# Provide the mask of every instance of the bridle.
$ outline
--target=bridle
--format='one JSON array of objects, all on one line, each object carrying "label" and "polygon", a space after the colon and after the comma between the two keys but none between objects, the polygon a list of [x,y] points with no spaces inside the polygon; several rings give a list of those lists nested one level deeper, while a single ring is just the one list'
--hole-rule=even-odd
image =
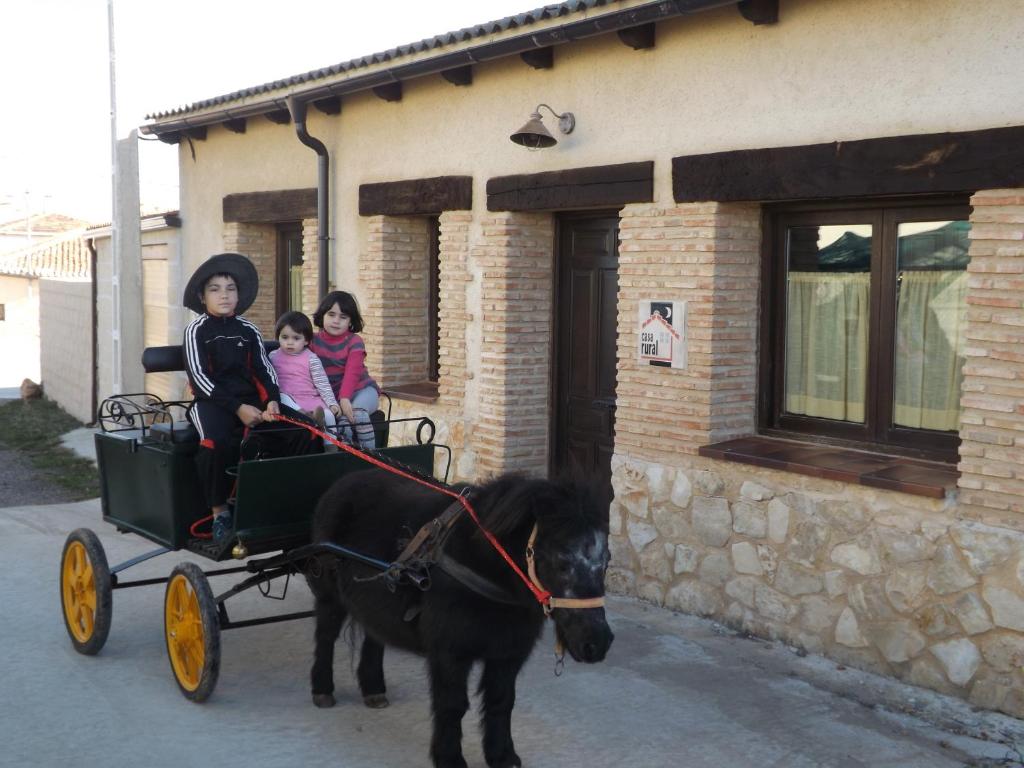
[{"label": "bridle", "polygon": [[604,607],[605,599],[603,595],[589,598],[565,598],[553,596],[541,583],[536,573],[535,564],[535,551],[534,547],[538,532],[538,527],[535,522],[526,547],[526,559],[529,578],[536,588],[547,595],[547,599],[542,604],[545,616],[550,616],[552,609],[582,609]]}]

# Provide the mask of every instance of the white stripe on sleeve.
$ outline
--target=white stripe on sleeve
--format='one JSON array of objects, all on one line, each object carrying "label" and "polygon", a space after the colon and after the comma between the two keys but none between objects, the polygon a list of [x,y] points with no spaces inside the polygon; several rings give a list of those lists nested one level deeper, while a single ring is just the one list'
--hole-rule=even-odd
[{"label": "white stripe on sleeve", "polygon": [[205,321],[207,316],[203,315],[195,320],[186,328],[185,343],[186,364],[197,387],[207,396],[212,396],[214,385],[205,372],[202,366],[201,357],[198,347],[197,335],[199,328]]}]

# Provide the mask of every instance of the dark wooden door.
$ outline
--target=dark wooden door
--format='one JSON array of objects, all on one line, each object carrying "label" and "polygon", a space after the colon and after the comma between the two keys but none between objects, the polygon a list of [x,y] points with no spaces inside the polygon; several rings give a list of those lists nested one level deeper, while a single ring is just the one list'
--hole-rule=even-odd
[{"label": "dark wooden door", "polygon": [[618,219],[616,215],[582,216],[561,217],[559,224],[556,377],[554,470],[577,469],[600,480],[611,494],[610,483],[615,404],[617,315]]}]

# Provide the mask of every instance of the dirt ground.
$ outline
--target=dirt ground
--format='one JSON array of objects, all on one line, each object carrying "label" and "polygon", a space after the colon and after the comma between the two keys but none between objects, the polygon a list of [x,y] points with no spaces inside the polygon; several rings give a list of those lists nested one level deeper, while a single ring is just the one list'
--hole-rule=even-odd
[{"label": "dirt ground", "polygon": [[0,508],[5,507],[60,503],[76,500],[73,492],[56,484],[43,472],[36,469],[28,458],[17,451],[0,449]]}]

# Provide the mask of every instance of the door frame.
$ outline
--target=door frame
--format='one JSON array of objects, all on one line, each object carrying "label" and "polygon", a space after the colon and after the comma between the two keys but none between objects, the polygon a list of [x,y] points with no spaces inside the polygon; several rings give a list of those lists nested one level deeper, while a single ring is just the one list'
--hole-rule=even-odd
[{"label": "door frame", "polygon": [[[558,427],[559,409],[560,405],[557,398],[559,387],[560,346],[559,341],[562,330],[559,321],[559,307],[561,284],[560,275],[563,258],[561,246],[564,222],[589,219],[610,218],[617,219],[621,228],[621,209],[595,209],[564,211],[554,211],[554,234],[552,267],[553,271],[552,282],[551,322],[552,334],[551,367],[549,373],[549,402],[551,403],[549,424],[548,469],[549,478],[557,471],[556,462],[559,432]],[[616,380],[616,397],[618,383]]]}]

